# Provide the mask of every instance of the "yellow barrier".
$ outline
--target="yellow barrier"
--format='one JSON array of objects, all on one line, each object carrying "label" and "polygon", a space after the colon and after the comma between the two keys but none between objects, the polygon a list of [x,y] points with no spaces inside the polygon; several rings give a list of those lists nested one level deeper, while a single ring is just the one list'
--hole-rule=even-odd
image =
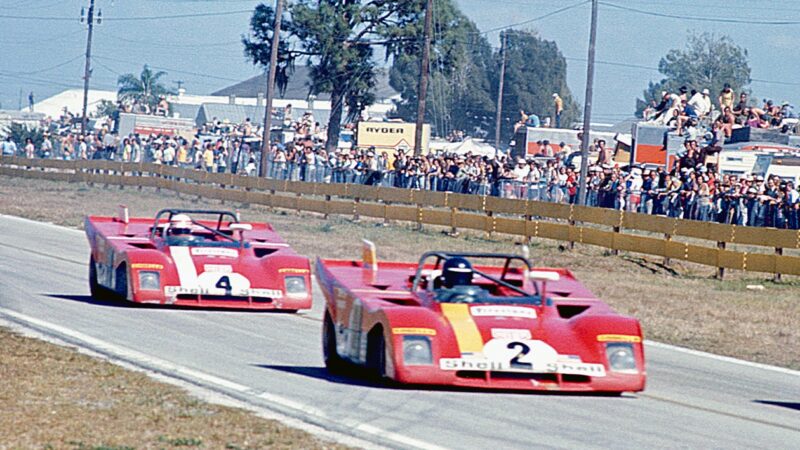
[{"label": "yellow barrier", "polygon": [[[529,237],[544,238],[593,245],[609,249],[654,255],[716,267],[756,272],[800,275],[800,257],[775,254],[745,252],[618,232],[622,229],[651,232],[672,236],[683,236],[709,241],[777,248],[800,248],[800,231],[744,227],[663,217],[605,209],[513,199],[346,184],[326,184],[273,180],[236,175],[211,173],[190,169],[146,163],[121,163],[110,161],[31,160],[18,157],[0,157],[0,175],[57,181],[82,182],[122,186],[155,187],[180,193],[227,201],[260,204],[265,206],[308,211],[317,213],[362,216]],[[523,216],[566,220],[568,224],[506,216]],[[304,196],[350,197],[358,200],[321,200]],[[579,225],[574,223],[592,224],[616,228],[612,231]]]}]

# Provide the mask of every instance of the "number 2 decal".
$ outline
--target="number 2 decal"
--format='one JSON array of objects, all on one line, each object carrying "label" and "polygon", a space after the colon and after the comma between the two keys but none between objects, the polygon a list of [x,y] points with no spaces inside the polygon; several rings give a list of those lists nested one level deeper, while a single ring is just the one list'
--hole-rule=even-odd
[{"label": "number 2 decal", "polygon": [[218,288],[223,289],[226,291],[231,291],[232,289],[231,283],[229,278],[226,274],[225,276],[220,277],[218,281],[215,286]]},{"label": "number 2 decal", "polygon": [[532,364],[528,363],[520,362],[519,360],[530,352],[530,348],[527,344],[520,342],[510,342],[506,348],[516,350],[519,352],[510,360],[510,364],[512,368],[517,368],[532,369]]}]

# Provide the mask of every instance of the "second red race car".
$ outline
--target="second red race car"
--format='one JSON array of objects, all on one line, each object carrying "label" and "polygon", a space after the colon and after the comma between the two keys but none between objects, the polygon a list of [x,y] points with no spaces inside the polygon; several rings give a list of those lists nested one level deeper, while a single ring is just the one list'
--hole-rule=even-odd
[{"label": "second red race car", "polygon": [[168,209],[160,211],[155,218],[129,218],[127,209],[122,208],[118,217],[87,216],[85,229],[91,248],[89,267],[91,295],[113,294],[132,302],[215,308],[272,309],[293,311],[310,308],[312,303],[309,260],[293,251],[268,224],[240,222],[237,214],[229,211]]},{"label": "second red race car", "polygon": [[462,254],[443,252],[426,252],[418,263],[376,262],[373,248],[365,250],[364,261],[318,260],[316,273],[327,302],[323,328],[323,350],[326,366],[330,371],[346,373],[358,365],[377,375],[403,383],[458,386],[477,388],[618,393],[644,390],[646,376],[641,327],[636,319],[617,314],[593,295],[566,269],[534,268],[526,257],[508,254]]}]

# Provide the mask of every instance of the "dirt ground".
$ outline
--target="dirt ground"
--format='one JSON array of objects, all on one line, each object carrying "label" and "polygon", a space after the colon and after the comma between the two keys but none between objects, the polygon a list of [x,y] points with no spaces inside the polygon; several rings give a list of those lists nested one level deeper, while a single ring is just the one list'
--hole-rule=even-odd
[{"label": "dirt ground", "polygon": [[[728,271],[724,281],[713,279],[715,268],[676,262],[665,268],[661,259],[625,253],[613,257],[608,250],[579,245],[573,250],[566,250],[558,241],[534,240],[530,245],[530,254],[536,265],[569,268],[593,291],[621,313],[632,315],[641,320],[647,338],[668,343],[759,362],[800,369],[800,353],[786,350],[800,344],[800,280],[796,277],[785,277],[782,283],[772,283],[770,275]],[[133,216],[152,217],[158,209],[169,207],[209,207],[241,211],[243,220],[269,221],[296,250],[312,258],[359,258],[362,237],[377,243],[379,258],[385,260],[416,260],[422,252],[432,249],[470,251],[519,251],[518,240],[505,236],[486,236],[482,233],[465,233],[453,238],[430,226],[418,232],[410,224],[393,224],[389,226],[373,221],[354,222],[346,217],[323,218],[315,214],[290,211],[272,211],[256,205],[229,204],[150,189],[138,190],[0,177],[0,212],[81,228],[86,214],[115,215],[119,204],[127,204]],[[763,287],[759,290],[752,289],[753,285]]]},{"label": "dirt ground", "polygon": [[185,448],[211,449],[314,448],[343,448],[319,440],[307,433],[287,427],[275,421],[260,418],[248,411],[206,403],[187,394],[182,389],[154,381],[145,374],[131,371],[68,349],[0,329],[0,365],[3,381],[0,386],[0,449],[64,449],[87,450],[160,449]]}]

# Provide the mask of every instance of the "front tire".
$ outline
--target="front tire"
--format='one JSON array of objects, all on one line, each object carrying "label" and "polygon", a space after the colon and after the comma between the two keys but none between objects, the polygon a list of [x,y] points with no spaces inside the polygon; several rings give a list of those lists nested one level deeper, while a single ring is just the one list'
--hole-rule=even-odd
[{"label": "front tire", "polygon": [[89,283],[90,293],[92,297],[96,300],[100,298],[103,293],[102,288],[99,284],[97,278],[97,274],[96,263],[92,255],[89,262]]},{"label": "front tire", "polygon": [[347,366],[346,362],[339,356],[336,347],[336,334],[333,322],[328,312],[326,312],[323,324],[322,340],[323,354],[326,370],[332,374],[340,374],[344,373]]},{"label": "front tire", "polygon": [[370,376],[372,376],[380,380],[384,380],[387,378],[386,371],[386,357],[387,357],[385,340],[381,326],[371,330],[368,336],[367,357],[367,368]]},{"label": "front tire", "polygon": [[116,295],[120,297],[121,300],[126,301],[128,300],[128,282],[127,269],[125,264],[123,262],[115,271],[115,291]]}]

